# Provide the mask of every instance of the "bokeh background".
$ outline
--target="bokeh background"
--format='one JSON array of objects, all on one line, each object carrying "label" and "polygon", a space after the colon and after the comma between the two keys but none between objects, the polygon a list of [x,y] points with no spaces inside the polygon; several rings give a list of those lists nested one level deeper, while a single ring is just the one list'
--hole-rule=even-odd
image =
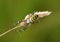
[{"label": "bokeh background", "polygon": [[46,17],[43,19],[41,20],[43,21],[36,24],[33,24],[29,27],[28,28],[25,32],[22,33],[18,32],[19,28],[10,32],[7,34],[1,37],[0,38],[0,42],[60,42],[60,0],[0,0],[0,34],[12,28],[13,26],[14,28],[14,23],[18,21],[18,20],[22,20],[27,14],[37,11],[50,11],[53,13],[51,15]]}]

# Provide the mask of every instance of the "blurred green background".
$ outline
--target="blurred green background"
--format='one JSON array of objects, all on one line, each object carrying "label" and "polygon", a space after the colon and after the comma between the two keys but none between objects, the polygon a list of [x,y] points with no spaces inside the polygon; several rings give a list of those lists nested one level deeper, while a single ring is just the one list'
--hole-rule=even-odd
[{"label": "blurred green background", "polygon": [[0,0],[0,34],[10,29],[14,26],[13,24],[17,21],[23,19],[26,15],[35,11],[52,11],[52,14],[49,16],[43,19],[42,22],[32,25],[29,27],[28,28],[25,32],[22,33],[18,32],[19,28],[10,32],[7,34],[1,37],[0,38],[0,42],[60,42],[60,0]]}]

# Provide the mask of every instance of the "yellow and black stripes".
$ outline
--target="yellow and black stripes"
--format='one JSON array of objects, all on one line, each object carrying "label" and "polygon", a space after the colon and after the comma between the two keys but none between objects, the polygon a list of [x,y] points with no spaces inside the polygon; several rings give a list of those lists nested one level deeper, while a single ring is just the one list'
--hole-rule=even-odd
[{"label": "yellow and black stripes", "polygon": [[31,18],[32,23],[39,20],[39,16],[37,15],[33,15]]}]

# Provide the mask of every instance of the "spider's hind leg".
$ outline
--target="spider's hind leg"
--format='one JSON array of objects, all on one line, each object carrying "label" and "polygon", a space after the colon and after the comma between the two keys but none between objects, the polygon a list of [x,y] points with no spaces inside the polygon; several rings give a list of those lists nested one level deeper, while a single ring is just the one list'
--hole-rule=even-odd
[{"label": "spider's hind leg", "polygon": [[28,27],[23,27],[18,31],[20,32],[24,32],[27,28]]}]

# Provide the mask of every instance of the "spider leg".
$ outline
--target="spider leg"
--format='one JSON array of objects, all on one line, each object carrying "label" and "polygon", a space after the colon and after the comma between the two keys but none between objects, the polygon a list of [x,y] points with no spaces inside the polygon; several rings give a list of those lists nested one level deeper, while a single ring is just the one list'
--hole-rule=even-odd
[{"label": "spider leg", "polygon": [[20,29],[19,32],[23,32],[28,28],[24,27]]}]

